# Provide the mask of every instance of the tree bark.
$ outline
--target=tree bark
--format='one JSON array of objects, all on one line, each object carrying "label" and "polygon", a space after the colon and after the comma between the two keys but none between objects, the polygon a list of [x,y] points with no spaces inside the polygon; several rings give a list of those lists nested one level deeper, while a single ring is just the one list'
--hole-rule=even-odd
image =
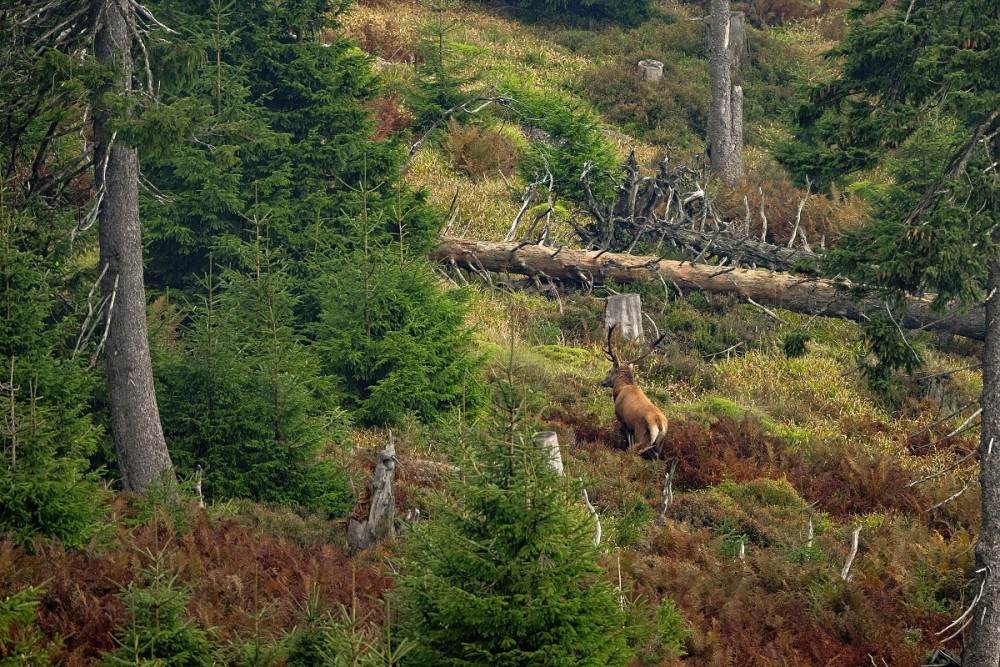
[{"label": "tree bark", "polygon": [[[736,36],[732,34],[730,0],[711,0],[711,9],[709,18],[711,41],[709,50],[711,103],[708,130],[711,170],[729,185],[735,184],[742,175],[743,168],[742,145],[742,91],[734,89],[731,76],[730,45]],[[741,99],[734,104],[736,95]]]},{"label": "tree bark", "polygon": [[[111,111],[103,99],[97,98],[93,122],[96,147],[95,181],[99,192],[104,192],[99,211],[100,267],[107,267],[100,287],[108,305],[106,357],[112,433],[124,489],[130,491],[144,491],[154,480],[172,484],[172,463],[164,440],[153,381],[148,340],[138,197],[139,164],[136,150],[115,139],[108,126]],[[120,75],[113,89],[104,91],[105,96],[127,97],[131,91],[133,64],[130,53],[131,36],[128,25],[133,11],[128,3],[114,0],[93,0],[92,9],[97,28],[94,49],[98,63],[111,64]]]},{"label": "tree bark", "polygon": [[[745,26],[746,22],[744,12],[731,10],[729,20],[730,39],[728,41],[727,53],[731,71],[739,70],[749,58],[749,49]],[[705,30],[706,50],[710,51],[712,43],[712,24],[708,23]]]},{"label": "tree bark", "polygon": [[532,439],[537,447],[546,453],[549,466],[560,476],[564,475],[564,470],[556,432],[550,431],[535,433]]},{"label": "tree bark", "polygon": [[649,59],[643,59],[637,65],[637,75],[640,82],[647,83],[654,83],[658,82],[663,78],[664,64],[660,61]]},{"label": "tree bark", "polygon": [[1000,262],[992,260],[989,266],[989,278],[987,293],[994,295],[986,303],[986,339],[983,360],[983,391],[981,397],[982,417],[980,447],[981,525],[975,551],[976,563],[975,592],[982,591],[976,607],[971,611],[971,631],[962,656],[962,667],[996,667],[1000,661],[1000,295]]},{"label": "tree bark", "polygon": [[391,538],[396,534],[393,521],[395,504],[393,486],[396,461],[396,455],[393,436],[390,432],[387,444],[377,454],[377,463],[370,482],[370,496],[367,517],[363,519],[351,518],[348,525],[347,540],[350,551],[355,553]]},{"label": "tree bark", "polygon": [[620,294],[609,296],[605,304],[605,327],[609,329],[617,324],[620,335],[623,339],[631,341],[641,339],[643,333],[641,303],[641,298],[639,294]]},{"label": "tree bark", "polygon": [[[711,293],[732,295],[738,298],[802,313],[823,315],[859,321],[886,307],[882,301],[855,299],[840,285],[828,281],[753,269],[731,268],[662,259],[652,256],[563,249],[555,250],[551,247],[457,239],[447,239],[429,255],[434,260],[450,266],[453,260],[459,266],[475,270],[513,273],[583,285],[591,285],[610,280],[621,283],[649,280],[671,282],[679,289],[693,289]],[[979,340],[985,339],[985,322],[982,308],[967,314],[940,317],[931,312],[929,299],[909,298],[907,314],[896,317],[902,327],[958,335]]]}]

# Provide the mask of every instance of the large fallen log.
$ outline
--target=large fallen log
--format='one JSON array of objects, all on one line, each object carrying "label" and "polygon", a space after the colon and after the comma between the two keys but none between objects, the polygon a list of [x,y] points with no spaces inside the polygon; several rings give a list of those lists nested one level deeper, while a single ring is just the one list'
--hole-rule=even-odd
[{"label": "large fallen log", "polygon": [[[729,294],[745,300],[807,314],[817,314],[860,321],[879,311],[885,312],[885,303],[871,299],[861,300],[855,298],[842,286],[829,281],[761,270],[717,266],[661,259],[657,257],[519,244],[491,242],[448,238],[429,254],[432,260],[478,272],[511,273],[581,285],[592,285],[611,280],[622,284],[642,280],[662,280],[683,290],[692,289],[715,294]],[[898,316],[898,324],[909,329],[921,329],[983,340],[985,333],[985,319],[983,307],[965,314],[942,317],[931,313],[929,299],[911,298],[908,303],[908,313]]]}]

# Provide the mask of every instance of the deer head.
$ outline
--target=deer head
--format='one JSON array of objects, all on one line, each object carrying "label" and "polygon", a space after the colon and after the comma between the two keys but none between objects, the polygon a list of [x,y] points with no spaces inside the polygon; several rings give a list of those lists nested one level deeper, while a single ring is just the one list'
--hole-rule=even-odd
[{"label": "deer head", "polygon": [[625,376],[630,384],[634,383],[632,376],[632,366],[649,355],[662,341],[668,333],[665,331],[655,340],[646,352],[632,360],[624,362],[620,361],[614,351],[612,343],[613,334],[618,325],[616,322],[608,330],[607,347],[605,351],[605,355],[612,363],[612,367],[601,384],[602,387],[613,387],[616,380],[619,376]]}]

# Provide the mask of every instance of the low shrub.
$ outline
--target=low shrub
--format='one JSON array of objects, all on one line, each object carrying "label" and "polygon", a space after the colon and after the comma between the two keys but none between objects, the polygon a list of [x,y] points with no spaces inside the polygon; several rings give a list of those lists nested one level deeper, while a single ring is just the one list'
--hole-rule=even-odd
[{"label": "low shrub", "polygon": [[442,142],[442,147],[450,158],[451,166],[458,171],[478,180],[499,174],[508,177],[513,174],[520,160],[520,152],[517,144],[509,135],[491,128],[472,125],[463,125],[451,118],[448,125],[446,134]]}]

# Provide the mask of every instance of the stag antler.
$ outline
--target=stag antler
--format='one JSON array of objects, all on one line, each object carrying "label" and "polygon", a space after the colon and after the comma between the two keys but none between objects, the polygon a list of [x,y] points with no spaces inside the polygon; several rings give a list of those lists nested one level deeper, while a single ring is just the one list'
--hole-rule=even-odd
[{"label": "stag antler", "polygon": [[619,365],[619,362],[617,357],[613,351],[612,344],[612,337],[614,330],[618,327],[618,322],[609,327],[608,331],[607,348],[605,352],[606,355],[613,364],[616,369]]},{"label": "stag antler", "polygon": [[665,330],[651,345],[647,351],[638,357],[630,361],[626,362],[629,366],[630,365],[634,364],[643,359],[653,352],[653,351],[662,341],[667,335],[668,331]]}]

